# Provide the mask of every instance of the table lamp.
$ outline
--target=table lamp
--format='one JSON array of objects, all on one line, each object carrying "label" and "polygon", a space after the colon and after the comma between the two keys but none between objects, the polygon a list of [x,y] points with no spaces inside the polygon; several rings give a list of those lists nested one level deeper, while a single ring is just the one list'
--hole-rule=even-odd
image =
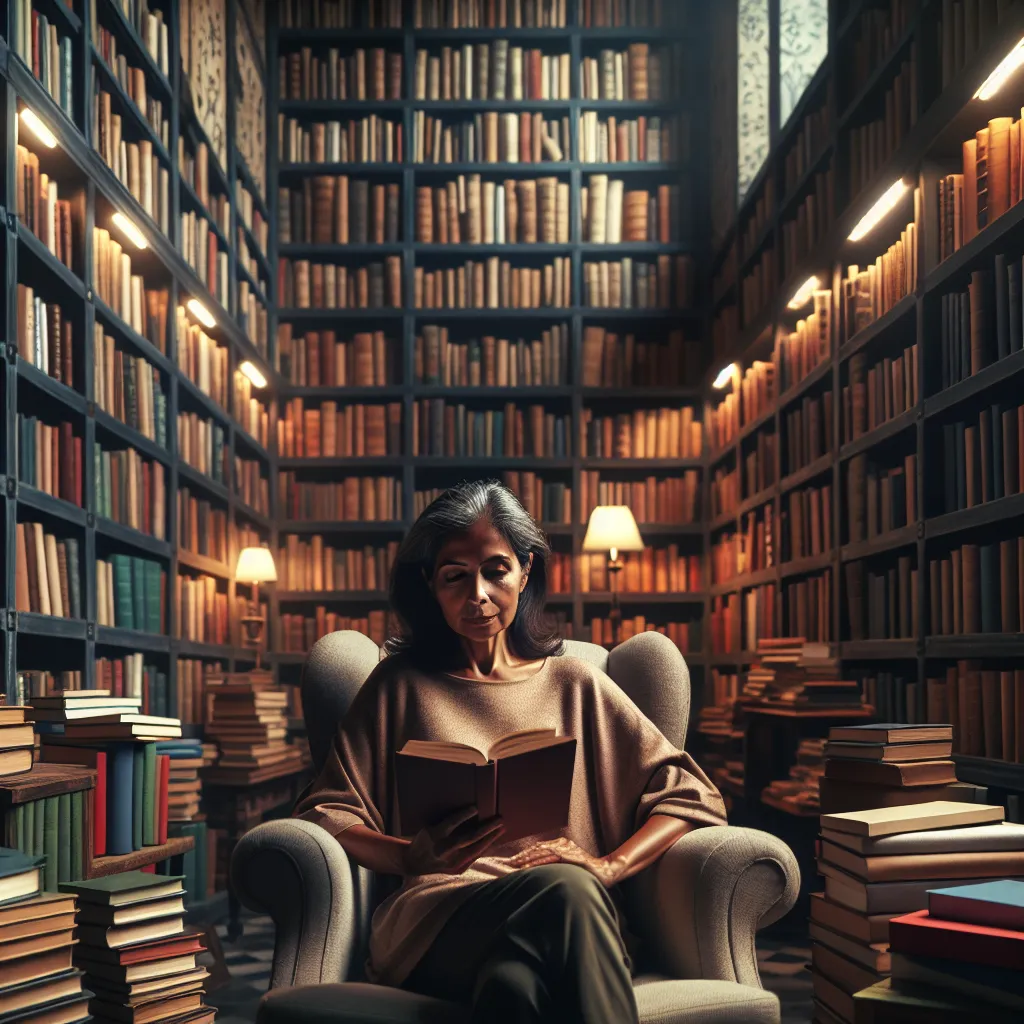
[{"label": "table lamp", "polygon": [[613,643],[619,643],[621,614],[618,603],[617,575],[624,568],[618,553],[625,551],[643,551],[644,544],[631,510],[625,505],[596,506],[591,513],[582,547],[582,552],[608,552],[609,587],[611,594],[611,613]]},{"label": "table lamp", "polygon": [[244,645],[254,647],[256,656],[256,670],[260,669],[259,645],[262,639],[265,620],[260,611],[258,589],[260,583],[277,581],[277,575],[272,553],[267,547],[246,547],[240,551],[235,572],[236,583],[250,583],[252,587],[252,597],[249,613],[240,619],[245,634]]}]

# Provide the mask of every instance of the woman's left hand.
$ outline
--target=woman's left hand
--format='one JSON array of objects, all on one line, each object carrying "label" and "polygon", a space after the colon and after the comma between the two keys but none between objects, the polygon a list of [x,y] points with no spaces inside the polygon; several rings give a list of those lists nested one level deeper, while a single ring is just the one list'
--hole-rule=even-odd
[{"label": "woman's left hand", "polygon": [[591,872],[607,889],[618,883],[626,867],[624,858],[607,856],[603,857],[595,856],[584,850],[567,837],[560,837],[555,839],[542,841],[512,856],[508,861],[511,866],[521,869],[552,863],[563,863],[576,864]]}]

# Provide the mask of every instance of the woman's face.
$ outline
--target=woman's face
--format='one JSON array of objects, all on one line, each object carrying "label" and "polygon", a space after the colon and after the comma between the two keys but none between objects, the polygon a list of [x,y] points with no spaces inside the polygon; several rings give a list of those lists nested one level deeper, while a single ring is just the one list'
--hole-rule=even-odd
[{"label": "woman's face", "polygon": [[451,629],[468,640],[482,642],[508,628],[516,614],[519,597],[527,582],[529,567],[522,568],[510,545],[487,519],[480,519],[466,532],[450,537],[439,553],[430,586]]}]

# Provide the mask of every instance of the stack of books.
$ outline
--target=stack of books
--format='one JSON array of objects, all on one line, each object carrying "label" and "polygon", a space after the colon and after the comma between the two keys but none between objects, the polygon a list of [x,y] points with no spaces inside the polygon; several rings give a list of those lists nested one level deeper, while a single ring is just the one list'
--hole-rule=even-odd
[{"label": "stack of books", "polygon": [[82,989],[82,972],[73,966],[72,953],[74,947],[75,901],[73,896],[41,892],[43,858],[28,856],[16,850],[0,848],[0,1019],[59,1024],[78,1024],[89,1019],[88,1001],[91,993]]},{"label": "stack of books", "polygon": [[927,907],[928,890],[953,886],[965,879],[997,878],[1007,874],[1024,874],[1024,826],[1003,822],[1003,807],[953,801],[932,802],[822,815],[819,871],[825,880],[825,892],[811,898],[812,965],[816,1018],[828,1024],[854,1021],[853,994],[882,981],[893,967],[889,948],[891,919]]},{"label": "stack of books", "polygon": [[[1024,1008],[1024,880],[1003,879],[928,891],[928,908],[890,921],[891,981],[882,982],[858,996],[871,1021],[885,1019],[885,1010],[899,1009],[901,1021],[908,1019],[915,1010],[918,1018],[937,1023],[976,1019],[988,1021],[1019,1020]],[[999,831],[1001,826],[992,826],[988,831]]]},{"label": "stack of books", "polygon": [[985,800],[985,789],[957,782],[954,762],[950,759],[952,747],[952,726],[945,724],[924,724],[876,723],[872,724],[833,726],[829,732],[829,741],[825,750],[825,769],[820,788],[821,807],[827,813],[941,800]]},{"label": "stack of books", "polygon": [[198,933],[184,931],[184,891],[180,876],[162,876],[140,871],[129,871],[91,880],[64,883],[60,891],[76,893],[79,899],[78,940],[74,963],[86,974],[87,984],[94,994],[88,1005],[92,1015],[103,1020],[152,1023],[173,1020],[175,1024],[212,1024],[217,1010],[204,1005],[204,982],[209,972],[196,964],[196,955],[202,951]]},{"label": "stack of books", "polygon": [[121,696],[113,697],[109,689],[64,691],[56,695],[30,698],[36,730],[48,736],[63,736],[68,743],[83,741],[94,743],[98,741],[155,740],[181,737],[180,719],[142,714],[140,710],[142,703],[142,697]]},{"label": "stack of books", "polygon": [[32,768],[35,738],[31,724],[26,724],[26,706],[0,706],[0,775],[10,775],[28,771]]},{"label": "stack of books", "polygon": [[157,755],[166,755],[169,759],[168,784],[168,822],[191,821],[199,815],[202,784],[199,775],[199,768],[204,767],[203,745],[199,739],[183,739],[157,742],[156,747]]},{"label": "stack of books", "polygon": [[744,696],[746,700],[755,699],[765,706],[798,709],[855,709],[861,706],[860,685],[856,680],[842,680],[838,658],[832,657],[830,644],[805,642],[803,638],[763,638],[758,641],[758,663],[748,671]]},{"label": "stack of books", "polygon": [[762,803],[804,816],[815,816],[820,809],[819,785],[824,769],[825,740],[821,739],[801,739],[798,745],[796,763],[791,767],[788,778],[772,781],[762,792]]}]

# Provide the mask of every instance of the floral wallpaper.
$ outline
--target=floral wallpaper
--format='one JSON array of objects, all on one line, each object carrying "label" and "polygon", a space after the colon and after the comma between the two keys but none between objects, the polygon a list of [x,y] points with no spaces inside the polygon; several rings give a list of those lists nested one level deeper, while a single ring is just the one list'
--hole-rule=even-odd
[{"label": "floral wallpaper", "polygon": [[779,13],[779,84],[780,124],[784,126],[828,52],[828,0],[780,0]]},{"label": "floral wallpaper", "polygon": [[235,46],[236,63],[239,83],[236,93],[235,114],[235,142],[236,148],[257,185],[262,198],[266,199],[266,107],[261,55],[245,18],[240,16],[236,21]]},{"label": "floral wallpaper", "polygon": [[739,0],[737,22],[737,201],[742,202],[768,155],[770,144],[770,72],[769,49],[770,41],[768,0]]}]

